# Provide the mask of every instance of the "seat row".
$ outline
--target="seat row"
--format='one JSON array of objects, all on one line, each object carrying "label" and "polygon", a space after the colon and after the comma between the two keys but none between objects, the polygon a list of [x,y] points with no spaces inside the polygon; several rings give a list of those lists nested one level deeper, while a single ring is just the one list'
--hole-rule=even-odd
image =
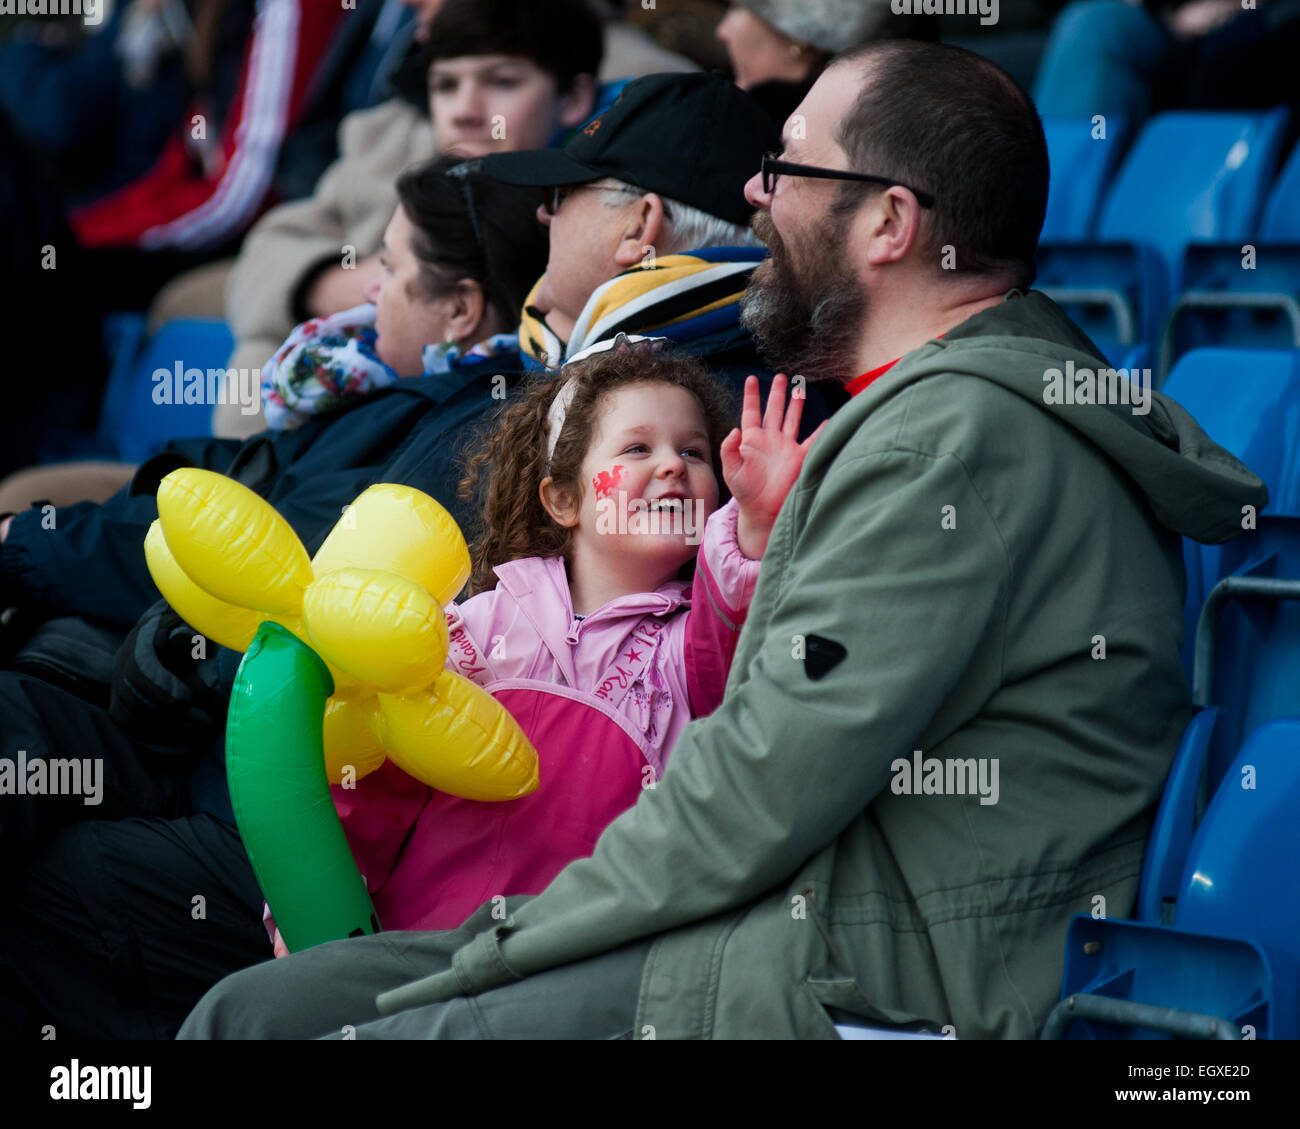
[{"label": "seat row", "polygon": [[1061,1001],[1044,1030],[1044,1038],[1295,1038],[1300,1035],[1300,781],[1300,351],[1206,349],[1190,352],[1176,363],[1163,391],[1189,409],[1213,439],[1234,453],[1266,480],[1271,500],[1260,514],[1243,513],[1243,534],[1222,547],[1186,543],[1188,643],[1185,653],[1195,709],[1171,768],[1152,831],[1133,920],[1078,916],[1067,937]]},{"label": "seat row", "polygon": [[1117,367],[1152,367],[1161,382],[1178,356],[1196,346],[1236,344],[1259,348],[1300,348],[1300,146],[1282,163],[1288,111],[1279,108],[1261,112],[1171,112],[1155,116],[1133,139],[1124,119],[1058,119],[1044,121],[1053,178],[1038,257],[1038,286],[1062,303]]}]

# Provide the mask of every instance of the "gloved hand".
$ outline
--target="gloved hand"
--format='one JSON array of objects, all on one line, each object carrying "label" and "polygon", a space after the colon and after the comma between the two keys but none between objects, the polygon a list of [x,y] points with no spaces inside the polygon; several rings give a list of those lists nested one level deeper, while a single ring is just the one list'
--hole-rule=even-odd
[{"label": "gloved hand", "polygon": [[229,702],[229,686],[223,684],[219,646],[203,637],[179,617],[163,599],[150,607],[127,636],[115,659],[110,698],[110,716],[135,736],[167,748],[194,748],[197,736],[208,739],[223,726]]}]

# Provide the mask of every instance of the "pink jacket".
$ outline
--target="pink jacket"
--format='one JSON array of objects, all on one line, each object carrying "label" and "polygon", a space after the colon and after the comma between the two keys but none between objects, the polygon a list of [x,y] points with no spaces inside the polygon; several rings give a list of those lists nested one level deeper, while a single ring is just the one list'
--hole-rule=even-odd
[{"label": "pink jacket", "polygon": [[743,557],[736,539],[737,505],[732,500],[707,521],[692,587],[675,580],[652,592],[619,597],[580,621],[574,619],[564,560],[529,558],[497,566],[498,587],[448,609],[450,640],[448,664],[489,691],[510,710],[538,751],[540,787],[529,797],[498,803],[465,800],[431,790],[388,763],[349,789],[333,788],[336,808],[385,930],[425,930],[457,927],[474,909],[495,896],[539,893],[568,862],[590,855],[602,830],[659,777],[677,737],[690,719],[710,713],[720,703],[737,638],[757,580],[759,562]]}]

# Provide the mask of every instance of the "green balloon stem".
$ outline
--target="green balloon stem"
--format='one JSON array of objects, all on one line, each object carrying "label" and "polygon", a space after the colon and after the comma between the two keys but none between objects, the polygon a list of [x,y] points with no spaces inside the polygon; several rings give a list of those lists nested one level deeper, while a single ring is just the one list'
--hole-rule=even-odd
[{"label": "green balloon stem", "polygon": [[229,709],[226,746],[228,784],[236,821],[256,876],[287,947],[292,953],[324,942],[378,932],[381,928],[334,806],[324,766],[323,723],[326,701],[335,687],[324,661],[281,624],[267,621],[260,626],[239,667]]}]

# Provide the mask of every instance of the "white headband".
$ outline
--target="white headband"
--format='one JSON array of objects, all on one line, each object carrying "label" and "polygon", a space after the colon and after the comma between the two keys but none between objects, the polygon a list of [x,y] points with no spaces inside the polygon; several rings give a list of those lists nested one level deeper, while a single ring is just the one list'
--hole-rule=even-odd
[{"label": "white headband", "polygon": [[[547,413],[547,457],[546,462],[548,469],[563,428],[568,410],[577,391],[577,381],[569,376],[553,399]],[[596,354],[620,347],[627,349],[636,343],[647,341],[661,343],[658,347],[662,348],[667,342],[667,338],[631,335],[620,332],[613,338],[598,342],[584,349],[565,362],[566,367]]]},{"label": "white headband", "polygon": [[566,379],[560,390],[554,398],[548,410],[547,421],[548,436],[546,466],[550,466],[559,437],[564,425],[566,415],[577,389],[577,381],[571,377]]}]

